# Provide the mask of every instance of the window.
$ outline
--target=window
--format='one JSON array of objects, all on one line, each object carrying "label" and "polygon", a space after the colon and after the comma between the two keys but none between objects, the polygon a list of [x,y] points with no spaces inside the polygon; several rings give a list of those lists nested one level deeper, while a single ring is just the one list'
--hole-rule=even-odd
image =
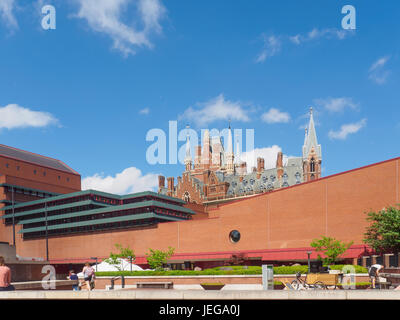
[{"label": "window", "polygon": [[314,158],[312,158],[310,164],[310,172],[315,172],[315,162]]},{"label": "window", "polygon": [[301,176],[299,172],[296,172],[295,176],[296,180],[296,184],[302,183],[301,182],[300,180]]},{"label": "window", "polygon": [[185,192],[183,198],[184,201],[189,202],[190,202],[190,194],[187,192]]},{"label": "window", "polygon": [[232,243],[237,243],[240,239],[241,235],[239,231],[237,230],[232,230],[229,234],[229,238]]}]

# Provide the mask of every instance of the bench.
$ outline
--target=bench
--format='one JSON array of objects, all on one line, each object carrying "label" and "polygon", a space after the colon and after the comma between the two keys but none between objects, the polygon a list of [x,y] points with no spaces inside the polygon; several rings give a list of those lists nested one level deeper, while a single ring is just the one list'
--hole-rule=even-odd
[{"label": "bench", "polygon": [[140,282],[136,283],[137,288],[148,288],[165,289],[172,289],[173,285],[173,282]]},{"label": "bench", "polygon": [[309,284],[313,284],[319,281],[323,283],[325,285],[334,287],[335,290],[337,288],[338,282],[339,274],[319,273],[309,273],[306,278],[306,282]]}]

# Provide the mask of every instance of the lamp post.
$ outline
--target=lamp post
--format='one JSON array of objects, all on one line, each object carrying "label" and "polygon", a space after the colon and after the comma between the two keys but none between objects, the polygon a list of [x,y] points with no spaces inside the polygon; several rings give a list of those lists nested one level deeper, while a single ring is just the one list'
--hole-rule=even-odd
[{"label": "lamp post", "polygon": [[308,273],[310,273],[310,256],[312,253],[312,251],[307,251],[308,259]]},{"label": "lamp post", "polygon": [[45,228],[46,245],[46,261],[49,261],[49,256],[48,239],[48,223],[47,206],[47,202],[45,202],[45,224],[46,230]]},{"label": "lamp post", "polygon": [[91,257],[92,260],[95,260],[96,266],[96,273],[97,271],[97,267],[98,257]]},{"label": "lamp post", "polygon": [[130,270],[132,273],[132,256],[128,256],[128,257],[130,261]]},{"label": "lamp post", "polygon": [[13,246],[16,247],[15,230],[15,209],[14,192],[14,188],[13,186],[11,187],[12,193],[12,217],[13,233]]}]

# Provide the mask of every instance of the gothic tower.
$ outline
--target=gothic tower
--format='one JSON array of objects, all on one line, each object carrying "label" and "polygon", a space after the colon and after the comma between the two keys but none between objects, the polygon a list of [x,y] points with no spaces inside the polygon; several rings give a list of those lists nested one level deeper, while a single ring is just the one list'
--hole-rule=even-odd
[{"label": "gothic tower", "polygon": [[234,159],[233,148],[232,133],[230,125],[229,124],[228,134],[227,149],[225,157],[226,159],[226,173],[229,174],[234,174]]},{"label": "gothic tower", "polygon": [[314,109],[310,108],[310,118],[308,128],[306,129],[304,145],[303,146],[303,178],[305,182],[317,179],[321,177],[321,164],[322,158],[321,149],[321,145],[318,144],[317,139],[314,122],[313,115],[313,110]]},{"label": "gothic tower", "polygon": [[189,128],[187,125],[187,134],[186,147],[185,160],[184,158],[185,170],[186,172],[190,172],[192,169],[192,164],[191,151],[190,147],[189,132]]}]

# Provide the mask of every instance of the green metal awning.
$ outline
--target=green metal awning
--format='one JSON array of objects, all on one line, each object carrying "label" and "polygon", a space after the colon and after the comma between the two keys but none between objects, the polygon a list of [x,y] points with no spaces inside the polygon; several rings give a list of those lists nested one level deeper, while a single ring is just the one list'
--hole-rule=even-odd
[{"label": "green metal awning", "polygon": [[24,186],[14,185],[5,183],[1,183],[3,184],[0,184],[0,187],[7,187],[16,189],[20,189],[32,192],[47,194],[54,196],[60,195],[61,194],[53,192],[41,190],[38,189],[28,188]]},{"label": "green metal awning", "polygon": [[[54,206],[47,207],[47,211],[48,213],[54,211],[60,210],[77,207],[89,205],[94,204],[92,205],[97,205],[105,207],[108,207],[109,205],[104,203],[100,203],[95,201],[90,200],[87,200],[83,201],[72,203],[62,205]],[[44,213],[46,209],[44,208],[39,208],[41,209],[30,210],[22,212],[15,213],[14,216],[15,217],[25,216],[40,213]],[[0,218],[4,219],[13,217],[13,214],[8,214],[0,217]]]},{"label": "green metal awning", "polygon": [[[115,200],[123,200],[136,198],[146,196],[154,196],[152,197],[168,200],[174,202],[178,204],[185,204],[186,202],[180,199],[164,195],[149,191],[132,194],[122,196],[108,193],[94,190],[87,190],[83,191],[80,191],[72,193],[57,195],[51,197],[33,201],[20,203],[14,205],[14,209],[43,203],[56,201],[80,196],[94,194],[92,195],[99,196],[109,198]],[[0,209],[0,211],[11,210],[13,206],[7,206]],[[43,193],[45,191],[38,191]]]},{"label": "green metal awning", "polygon": [[[77,227],[94,225],[111,223],[118,222],[130,221],[146,219],[157,218],[165,220],[176,221],[181,221],[182,219],[160,215],[152,212],[146,213],[117,217],[109,218],[86,221],[62,224],[47,226],[47,230],[53,230],[71,228]],[[46,231],[46,225],[42,227],[30,228],[21,230],[17,233],[28,233]]]},{"label": "green metal awning", "polygon": [[[51,216],[48,216],[47,220],[57,220],[83,216],[93,215],[125,210],[136,209],[146,207],[160,207],[160,208],[173,210],[193,215],[195,212],[190,209],[184,207],[167,204],[163,202],[155,201],[147,201],[129,204],[125,205],[109,206],[105,208],[101,208],[75,212],[70,213]],[[45,216],[40,218],[30,219],[24,220],[19,222],[19,224],[26,224],[31,223],[42,222],[46,220]],[[12,213],[6,216],[8,217],[12,217]],[[40,211],[44,213],[44,209]]]}]

